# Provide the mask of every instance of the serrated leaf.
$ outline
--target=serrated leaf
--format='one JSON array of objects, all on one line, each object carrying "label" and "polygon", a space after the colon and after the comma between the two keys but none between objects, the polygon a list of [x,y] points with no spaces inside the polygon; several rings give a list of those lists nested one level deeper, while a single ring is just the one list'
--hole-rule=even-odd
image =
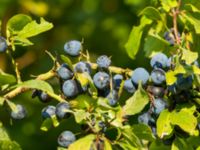
[{"label": "serrated leaf", "polygon": [[31,17],[27,15],[23,14],[18,14],[14,16],[8,20],[7,25],[7,29],[12,32],[18,32],[23,29],[26,25],[32,21]]},{"label": "serrated leaf", "polygon": [[175,75],[177,74],[173,71],[171,70],[165,73],[166,81],[167,85],[172,85],[177,81],[177,77]]},{"label": "serrated leaf", "polygon": [[159,20],[161,19],[161,16],[159,11],[157,11],[159,10],[153,7],[149,6],[145,8],[144,8],[139,15],[139,16],[144,15],[148,18],[154,20],[158,21]]},{"label": "serrated leaf", "polygon": [[7,84],[11,84],[16,82],[16,79],[14,75],[13,77],[13,75],[2,72],[0,72],[0,86]]},{"label": "serrated leaf", "polygon": [[171,117],[171,113],[167,110],[163,110],[159,116],[159,118],[157,120],[156,125],[157,129],[157,133],[158,137],[163,138],[165,136],[169,136],[173,131],[173,126],[171,124],[171,119],[170,121]]},{"label": "serrated leaf", "polygon": [[68,150],[90,150],[91,146],[93,143],[96,137],[95,135],[91,134],[90,134],[86,136],[82,138],[81,138],[70,145],[69,146]]},{"label": "serrated leaf", "polygon": [[25,26],[19,33],[18,31],[18,37],[26,39],[27,38],[35,36],[43,32],[50,30],[52,27],[53,29],[53,24],[46,21],[42,18],[40,18],[40,23],[35,22],[37,21],[32,21]]},{"label": "serrated leaf", "polygon": [[171,114],[170,119],[171,117],[171,124],[173,125],[177,125],[183,130],[191,135],[197,135],[198,133],[197,129],[196,131],[195,129],[197,125],[197,118],[192,114],[187,112],[190,110],[187,111],[183,109],[182,109],[178,112],[177,113],[175,109]]},{"label": "serrated leaf", "polygon": [[72,71],[73,69],[73,65],[71,61],[67,56],[63,55],[60,56],[63,61],[69,66]]},{"label": "serrated leaf", "polygon": [[50,84],[45,81],[39,80],[29,80],[27,81],[26,81],[17,85],[17,87],[23,87],[28,88],[41,90],[45,92],[53,93],[54,92],[52,86],[51,88]]},{"label": "serrated leaf", "polygon": [[150,141],[154,141],[155,139],[155,138],[150,127],[144,124],[136,124],[132,126],[132,129],[133,131],[139,139],[142,139]]},{"label": "serrated leaf", "polygon": [[177,0],[160,0],[162,6],[164,10],[168,12],[169,10],[170,12],[170,9],[178,6],[178,4]]},{"label": "serrated leaf", "polygon": [[153,21],[143,16],[141,19],[140,24],[139,26],[134,26],[129,36],[129,38],[126,44],[125,45],[126,50],[130,58],[134,59],[139,50],[140,46],[140,44],[142,37],[145,27],[151,24],[152,22]]},{"label": "serrated leaf", "polygon": [[132,97],[129,98],[126,102],[125,107],[124,105],[123,110],[126,116],[127,115],[133,115],[138,113],[142,111],[147,104],[149,103],[149,99],[148,95],[144,89],[143,89],[141,84],[140,84],[137,90]]},{"label": "serrated leaf", "polygon": [[189,50],[182,50],[182,60],[185,60],[186,64],[190,65],[192,63],[197,60],[198,57],[198,53],[197,52],[193,52]]}]

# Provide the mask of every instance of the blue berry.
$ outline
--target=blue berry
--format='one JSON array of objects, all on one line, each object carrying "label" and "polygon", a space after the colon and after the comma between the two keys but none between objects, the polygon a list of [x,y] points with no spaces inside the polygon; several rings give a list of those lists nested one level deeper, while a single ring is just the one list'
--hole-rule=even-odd
[{"label": "blue berry", "polygon": [[24,108],[25,107],[19,104],[17,104],[16,107],[16,111],[12,111],[11,114],[11,116],[13,119],[20,120],[26,117],[27,113],[26,109]]},{"label": "blue berry", "polygon": [[163,68],[167,67],[168,62],[168,58],[165,54],[161,53],[158,53],[152,57],[150,63],[153,68]]},{"label": "blue berry", "polygon": [[158,69],[154,69],[151,73],[151,78],[154,83],[160,85],[158,84],[162,84],[166,79],[165,78],[165,71],[161,69],[157,68]]},{"label": "blue berry", "polygon": [[142,123],[148,125],[148,124],[151,119],[151,117],[149,113],[147,112],[145,113],[144,113],[138,116],[138,123]]},{"label": "blue berry", "polygon": [[[173,46],[175,43],[175,35],[174,30],[172,27],[168,33],[168,31],[164,33],[164,37],[166,41],[168,41],[171,46]],[[181,36],[179,32],[178,31],[178,36],[180,39],[180,35]]]},{"label": "blue berry", "polygon": [[50,105],[46,106],[46,107],[42,109],[42,116],[44,119],[49,118],[51,118],[54,114],[55,116],[56,107],[51,105]]},{"label": "blue berry", "polygon": [[69,98],[76,96],[79,92],[77,84],[78,83],[74,80],[68,80],[64,82],[62,88],[62,90],[65,96]]},{"label": "blue berry", "polygon": [[82,73],[87,72],[89,74],[91,74],[91,65],[90,64],[86,62],[81,61],[79,62],[75,65],[74,71],[78,73]]},{"label": "blue berry", "polygon": [[133,93],[137,90],[136,89],[131,79],[127,79],[126,81],[125,79],[124,86],[123,88],[129,93]]},{"label": "blue berry", "polygon": [[114,87],[118,90],[119,89],[123,79],[123,76],[119,74],[116,74],[113,78],[114,83]]},{"label": "blue berry", "polygon": [[34,90],[32,95],[32,99],[33,98],[37,96],[41,102],[46,103],[50,101],[51,101],[51,97],[46,93],[40,90]]},{"label": "blue berry", "polygon": [[152,111],[157,115],[159,115],[166,107],[167,109],[167,105],[166,101],[162,100],[164,99],[158,98],[154,100],[154,107],[151,108],[155,109]]},{"label": "blue berry", "polygon": [[137,86],[141,80],[143,85],[146,84],[149,78],[149,74],[146,69],[142,68],[136,68],[133,72],[131,78],[134,84],[135,83]]},{"label": "blue berry", "polygon": [[110,81],[110,77],[109,74],[108,74],[105,72],[98,72],[94,75],[93,80],[95,85],[99,90],[100,88],[100,90],[105,88],[109,86]]},{"label": "blue berry", "polygon": [[56,115],[59,119],[63,119],[65,117],[69,116],[69,113],[66,111],[70,109],[70,107],[68,103],[66,102],[61,102],[57,104],[56,107],[56,112],[55,110]]},{"label": "blue berry", "polygon": [[8,47],[6,40],[4,37],[0,36],[0,52],[5,52]]},{"label": "blue berry", "polygon": [[63,64],[58,68],[57,73],[58,75],[61,79],[66,80],[71,79],[73,77],[73,73],[69,68],[67,65],[68,64]]},{"label": "blue berry", "polygon": [[76,139],[75,135],[70,131],[64,131],[59,135],[58,140],[58,142],[59,146],[67,148],[69,145],[73,143]]},{"label": "blue berry", "polygon": [[110,106],[115,106],[117,104],[118,98],[118,91],[114,90],[112,90],[107,96],[106,98],[108,99],[108,102]]},{"label": "blue berry", "polygon": [[155,98],[162,97],[163,97],[165,93],[165,89],[161,87],[155,86],[148,86],[148,89],[147,89]]},{"label": "blue berry", "polygon": [[104,55],[103,55],[99,57],[98,57],[96,62],[97,62],[99,68],[108,68],[110,66],[111,62],[110,58],[108,56]]},{"label": "blue berry", "polygon": [[187,90],[192,87],[192,85],[193,81],[192,76],[185,77],[181,74],[180,73],[177,77],[176,85],[178,90]]},{"label": "blue berry", "polygon": [[72,56],[76,56],[80,55],[80,53],[82,49],[82,43],[81,42],[76,40],[71,40],[73,41],[66,42],[64,46],[64,51],[68,54]]}]

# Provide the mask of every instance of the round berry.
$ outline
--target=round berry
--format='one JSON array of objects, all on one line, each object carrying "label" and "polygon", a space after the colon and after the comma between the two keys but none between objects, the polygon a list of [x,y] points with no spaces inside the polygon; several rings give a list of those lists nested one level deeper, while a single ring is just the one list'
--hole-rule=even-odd
[{"label": "round berry", "polygon": [[63,64],[58,68],[57,73],[58,75],[61,79],[66,80],[71,79],[73,77],[73,73],[69,68],[67,65],[68,64]]},{"label": "round berry", "polygon": [[116,74],[113,78],[114,83],[114,87],[118,90],[119,89],[123,79],[123,76],[119,74]]},{"label": "round berry", "polygon": [[70,109],[70,107],[68,103],[66,102],[61,102],[57,104],[56,107],[56,112],[55,110],[56,115],[59,119],[63,119],[65,117],[69,116],[70,114],[66,111]]},{"label": "round berry", "polygon": [[40,90],[34,90],[32,94],[32,98],[36,97],[37,96],[41,102],[46,103],[50,101],[51,101],[51,97],[46,93]]},{"label": "round berry", "polygon": [[65,96],[71,98],[69,97],[73,97],[76,96],[79,92],[77,84],[78,83],[74,80],[68,80],[64,82],[62,88],[62,90]]},{"label": "round berry", "polygon": [[111,62],[110,58],[108,56],[104,55],[103,55],[99,57],[98,57],[96,62],[97,62],[99,68],[108,68],[110,66]]},{"label": "round berry", "polygon": [[155,98],[162,97],[163,97],[165,93],[165,89],[161,87],[155,86],[148,86],[148,90],[151,94],[152,92],[152,94]]},{"label": "round berry", "polygon": [[154,69],[151,73],[151,78],[154,83],[160,85],[158,84],[162,84],[165,80],[165,71],[159,68]]},{"label": "round berry", "polygon": [[98,72],[94,75],[93,79],[95,86],[99,89],[103,89],[109,86],[110,80],[110,78],[109,74],[108,74],[105,72]]},{"label": "round berry", "polygon": [[82,73],[87,72],[89,74],[91,74],[91,65],[90,64],[86,62],[81,61],[79,62],[75,65],[74,71],[78,73]]},{"label": "round berry", "polygon": [[80,53],[82,49],[82,43],[81,42],[76,40],[71,40],[73,41],[66,42],[64,46],[64,51],[68,54],[72,56],[76,56],[80,55]]},{"label": "round berry", "polygon": [[134,84],[135,83],[137,86],[141,80],[143,85],[146,84],[149,78],[149,74],[146,69],[142,68],[136,68],[133,72],[131,78]]},{"label": "round berry", "polygon": [[133,93],[137,90],[136,89],[131,79],[127,79],[126,81],[125,79],[124,86],[123,88],[129,93]]},{"label": "round berry", "polygon": [[152,57],[150,63],[153,68],[163,68],[167,67],[168,62],[168,58],[165,54],[161,53],[158,53]]},{"label": "round berry", "polygon": [[16,105],[16,110],[11,112],[11,117],[14,119],[19,120],[25,118],[27,113],[26,109],[24,108],[25,107],[19,104]]},{"label": "round berry", "polygon": [[4,37],[0,36],[0,52],[5,52],[8,47],[6,40]]},{"label": "round berry", "polygon": [[154,110],[153,112],[157,115],[159,115],[167,106],[166,100],[165,102],[163,99],[158,98],[154,100],[154,108],[153,106]]},{"label": "round berry", "polygon": [[[165,32],[164,34],[164,38],[168,41],[171,46],[173,46],[175,43],[175,35],[173,27],[172,29],[171,27],[170,31]],[[180,39],[180,35],[181,36],[179,32],[178,31],[178,36]]]},{"label": "round berry", "polygon": [[51,118],[54,114],[55,116],[56,107],[51,105],[47,106],[46,107],[42,109],[42,116],[44,119],[49,118]]},{"label": "round berry", "polygon": [[69,145],[73,143],[76,139],[75,135],[70,131],[64,131],[59,135],[58,140],[58,142],[59,146],[67,148]]},{"label": "round berry", "polygon": [[151,121],[151,117],[149,113],[147,112],[145,113],[144,113],[138,116],[138,122],[141,123],[148,125],[149,121],[150,119]]},{"label": "round berry", "polygon": [[180,73],[177,77],[176,85],[178,90],[187,90],[192,87],[192,85],[193,81],[192,76],[185,77],[181,74]]},{"label": "round berry", "polygon": [[108,102],[110,106],[115,106],[117,104],[118,96],[118,92],[116,90],[112,90],[108,95],[106,98],[108,99]]}]

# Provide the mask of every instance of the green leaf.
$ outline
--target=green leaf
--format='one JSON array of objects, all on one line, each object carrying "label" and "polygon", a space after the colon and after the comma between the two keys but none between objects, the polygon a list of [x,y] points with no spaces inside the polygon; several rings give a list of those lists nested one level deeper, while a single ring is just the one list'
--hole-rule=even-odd
[{"label": "green leaf", "polygon": [[188,142],[191,146],[196,147],[200,146],[200,136],[189,136],[191,137],[187,138],[187,144]]},{"label": "green leaf", "polygon": [[18,32],[23,29],[26,25],[32,21],[31,17],[27,15],[23,14],[18,14],[14,16],[8,20],[7,25],[7,29],[12,32]]},{"label": "green leaf", "polygon": [[104,138],[104,150],[112,150],[112,147],[110,141],[108,139]]},{"label": "green leaf", "polygon": [[126,50],[130,58],[134,59],[139,50],[140,46],[140,44],[142,37],[145,27],[146,27],[152,23],[152,20],[149,19],[143,16],[141,19],[140,24],[139,26],[134,26],[129,36],[129,38],[126,44],[125,45]]},{"label": "green leaf", "polygon": [[158,137],[163,138],[164,136],[168,136],[171,135],[172,131],[173,133],[173,126],[171,124],[171,119],[170,121],[171,115],[171,113],[167,110],[163,110],[159,116],[159,118],[158,118],[156,123],[157,129],[157,133]]},{"label": "green leaf", "polygon": [[90,134],[86,136],[82,138],[81,138],[75,142],[70,145],[68,149],[69,150],[90,150],[90,148],[94,141],[96,137],[95,135],[91,134]]},{"label": "green leaf", "polygon": [[193,52],[189,50],[182,50],[182,59],[185,60],[186,64],[190,65],[192,63],[197,60],[198,56],[198,53],[197,52]]},{"label": "green leaf", "polygon": [[184,140],[185,139],[179,138],[178,137],[173,141],[171,150],[192,150],[193,149],[191,145]]},{"label": "green leaf", "polygon": [[191,135],[196,135],[199,133],[197,132],[199,131],[195,130],[197,125],[197,119],[193,114],[189,113],[189,110],[185,108],[186,109],[182,109],[178,112],[175,110],[172,112],[170,116],[171,120],[171,124],[176,125],[177,125],[183,130]]},{"label": "green leaf", "polygon": [[145,54],[148,58],[148,56],[152,56],[152,54],[158,52],[166,50],[165,51],[169,50],[167,51],[170,51],[172,48],[169,47],[169,43],[157,34],[153,33],[149,33],[149,34],[146,38],[145,40],[144,47]]},{"label": "green leaf", "polygon": [[71,61],[67,56],[63,55],[60,56],[63,61],[69,66],[72,71],[73,69],[73,65]]},{"label": "green leaf", "polygon": [[178,6],[178,4],[177,0],[160,0],[162,6],[164,10],[168,12],[169,10],[170,12],[170,8],[171,9]]},{"label": "green leaf", "polygon": [[10,140],[9,136],[4,128],[3,129],[3,125],[0,121],[0,141],[9,140]]},{"label": "green leaf", "polygon": [[152,20],[156,20],[157,22],[157,20],[161,20],[161,16],[159,11],[157,11],[159,10],[153,7],[149,6],[145,8],[144,8],[139,15],[140,16],[144,15],[148,18]]},{"label": "green leaf", "polygon": [[88,79],[89,74],[85,73],[76,73],[75,75],[77,80],[78,80],[82,87],[83,87],[87,86],[89,82]]},{"label": "green leaf", "polygon": [[133,147],[141,148],[142,146],[142,145],[139,138],[132,132],[132,128],[130,126],[125,126],[122,130],[123,138],[122,142],[123,141],[128,143]]},{"label": "green leaf", "polygon": [[42,18],[41,17],[39,25],[36,21],[32,21],[25,26],[22,30],[18,32],[18,37],[26,39],[27,38],[35,36],[43,32],[50,30],[52,27],[53,29],[53,24],[46,21]]},{"label": "green leaf", "polygon": [[2,106],[4,104],[5,100],[3,97],[0,97],[0,106]]},{"label": "green leaf", "polygon": [[16,79],[14,75],[13,77],[13,75],[2,72],[0,72],[0,86],[7,84],[11,84],[16,82]]},{"label": "green leaf", "polygon": [[75,110],[74,115],[75,119],[77,123],[80,123],[87,118],[88,113],[86,112],[84,111],[86,110]]},{"label": "green leaf", "polygon": [[199,23],[200,25],[200,19],[189,13],[185,13],[181,15],[190,23],[190,24],[194,26],[195,32],[198,34],[200,34],[200,28]]},{"label": "green leaf", "polygon": [[123,108],[125,115],[133,115],[138,113],[142,111],[147,104],[149,103],[149,99],[148,95],[144,89],[143,89],[141,84],[140,84],[137,90],[132,97],[129,98],[126,102],[125,106]]},{"label": "green leaf", "polygon": [[171,145],[164,145],[164,143],[159,140],[154,140],[156,141],[152,142],[149,148],[149,150],[171,150]]},{"label": "green leaf", "polygon": [[188,11],[200,13],[200,10],[195,6],[191,4],[185,4],[184,7],[184,9]]},{"label": "green leaf", "polygon": [[169,71],[165,73],[166,79],[167,86],[168,85],[172,85],[177,81],[177,77],[175,75],[177,74],[175,72],[170,70],[171,71]]},{"label": "green leaf", "polygon": [[144,124],[136,124],[132,126],[133,133],[137,135],[136,136],[140,139],[142,139],[150,141],[154,141],[155,139],[155,138],[150,127]]},{"label": "green leaf", "polygon": [[22,150],[19,144],[14,141],[6,140],[4,141],[0,141],[0,149],[3,150]]},{"label": "green leaf", "polygon": [[45,81],[39,80],[29,80],[27,81],[26,81],[17,85],[17,87],[21,87],[35,89],[41,90],[48,93],[49,91],[49,93],[53,93],[54,92],[52,87]]}]

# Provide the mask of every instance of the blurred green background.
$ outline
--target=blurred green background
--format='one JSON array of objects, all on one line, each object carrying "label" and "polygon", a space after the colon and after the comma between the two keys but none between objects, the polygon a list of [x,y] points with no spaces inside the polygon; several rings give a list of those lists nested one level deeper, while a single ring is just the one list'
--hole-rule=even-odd
[{"label": "blurred green background", "polygon": [[[133,69],[138,66],[142,66],[148,68],[149,64],[145,59],[143,54],[140,52],[135,60],[131,60],[126,53],[124,46],[127,40],[133,25],[137,25],[139,20],[137,16],[138,12],[147,5],[151,5],[148,0],[42,0],[0,0],[0,20],[2,20],[3,28],[5,28],[6,22],[9,18],[18,13],[24,13],[30,15],[33,19],[39,20],[39,17],[43,17],[48,21],[54,23],[54,28],[51,30],[36,37],[31,39],[35,45],[28,47],[18,47],[14,55],[19,64],[20,69],[23,81],[24,80],[30,79],[30,75],[35,75],[46,72],[52,67],[52,63],[48,56],[44,53],[46,49],[54,54],[64,54],[63,47],[65,42],[73,39],[80,40],[84,39],[84,49],[87,49],[92,57],[92,61],[95,61],[95,59],[98,55],[105,54],[112,57],[112,65]],[[45,149],[52,150],[56,149],[57,143],[57,137],[59,133],[66,129],[71,129],[75,133],[79,132],[79,126],[75,127],[73,123],[73,118],[63,121],[60,126],[47,132],[41,132],[40,127],[42,120],[40,116],[41,110],[46,105],[41,103],[36,99],[31,99],[31,92],[23,94],[13,99],[14,102],[24,104],[28,110],[28,117],[21,121],[15,121],[11,122],[7,108],[0,108],[0,119],[8,131],[12,139],[17,141],[21,145],[24,150],[43,150]],[[5,54],[0,54],[0,68],[10,73],[14,73],[10,61]],[[51,80],[52,85],[58,81]]]}]

